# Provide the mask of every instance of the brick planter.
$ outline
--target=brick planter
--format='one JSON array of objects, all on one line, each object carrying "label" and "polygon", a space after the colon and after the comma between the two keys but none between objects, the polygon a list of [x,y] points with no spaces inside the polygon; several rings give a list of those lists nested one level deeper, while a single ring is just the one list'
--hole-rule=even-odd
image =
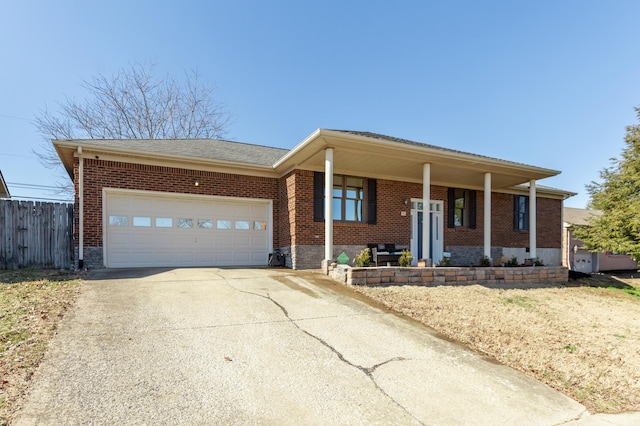
[{"label": "brick planter", "polygon": [[567,268],[552,266],[530,267],[436,267],[412,267],[408,268],[398,267],[360,268],[341,265],[329,268],[329,276],[348,285],[384,286],[395,285],[458,285],[489,284],[511,286],[538,284],[564,284],[568,282],[568,272]]}]

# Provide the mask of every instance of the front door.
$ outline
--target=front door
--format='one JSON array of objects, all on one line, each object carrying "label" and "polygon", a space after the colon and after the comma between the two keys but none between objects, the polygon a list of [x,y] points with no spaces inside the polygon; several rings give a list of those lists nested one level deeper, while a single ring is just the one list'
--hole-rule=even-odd
[{"label": "front door", "polygon": [[425,216],[424,205],[421,199],[411,199],[411,221],[412,225],[411,240],[411,250],[414,255],[414,264],[423,257],[422,248],[423,226],[429,226],[431,240],[429,243],[430,257],[436,265],[442,259],[443,253],[443,201],[437,201],[431,200],[430,205],[429,218],[428,222],[424,220]]}]

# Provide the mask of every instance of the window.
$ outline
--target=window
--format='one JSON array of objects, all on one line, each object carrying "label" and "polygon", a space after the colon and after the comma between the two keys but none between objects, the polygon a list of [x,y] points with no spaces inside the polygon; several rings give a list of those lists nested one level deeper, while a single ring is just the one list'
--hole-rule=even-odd
[{"label": "window", "polygon": [[209,219],[199,219],[198,222],[198,226],[199,228],[212,229],[213,227],[213,220]]},{"label": "window", "polygon": [[180,228],[193,228],[193,219],[187,218],[178,218],[177,221],[177,227]]},{"label": "window", "polygon": [[159,228],[166,228],[164,227],[170,228],[173,226],[173,222],[172,218],[168,218],[156,217],[155,222],[155,226]]},{"label": "window", "polygon": [[242,220],[243,221],[236,221],[235,224],[235,229],[238,230],[249,230],[250,228],[250,223],[251,222]]},{"label": "window", "polygon": [[476,192],[477,191],[457,188],[449,188],[448,193],[448,228],[466,228],[475,229],[476,225]]},{"label": "window", "polygon": [[[376,224],[377,220],[377,183],[376,179],[364,178],[339,175],[334,175],[333,180],[333,187],[331,193],[333,205],[332,217],[334,221],[365,222],[369,224]],[[315,172],[313,183],[314,202],[313,209],[313,220],[317,222],[324,221],[325,193],[325,174],[321,172]]]},{"label": "window", "polygon": [[259,230],[257,231],[266,230],[266,222],[262,221],[255,221],[254,224],[254,230]]},{"label": "window", "polygon": [[149,217],[140,217],[134,216],[133,219],[133,226],[136,227],[150,227],[151,225],[151,218]]},{"label": "window", "polygon": [[514,230],[529,230],[529,197],[522,195],[515,195],[514,198]]},{"label": "window", "polygon": [[217,220],[216,223],[216,228],[219,229],[223,229],[228,230],[232,229],[232,221],[230,220]]},{"label": "window", "polygon": [[468,225],[469,218],[468,213],[468,190],[460,189],[455,189],[454,194],[454,221],[455,227],[464,227]]},{"label": "window", "polygon": [[128,217],[126,216],[109,216],[109,225],[114,226],[119,226],[124,227],[128,226]]},{"label": "window", "polygon": [[364,189],[364,179],[360,178],[337,175],[335,175],[332,194],[333,198],[333,219],[340,221],[350,221],[363,222]]}]

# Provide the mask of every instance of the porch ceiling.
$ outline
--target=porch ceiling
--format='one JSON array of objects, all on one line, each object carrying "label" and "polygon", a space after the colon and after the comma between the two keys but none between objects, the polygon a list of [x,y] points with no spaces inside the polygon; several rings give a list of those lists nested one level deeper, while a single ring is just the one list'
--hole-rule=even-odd
[{"label": "porch ceiling", "polygon": [[492,172],[492,187],[498,189],[526,183],[533,179],[537,180],[556,175],[558,171],[540,168],[518,163],[392,138],[387,139],[379,135],[361,134],[357,132],[348,132],[319,129],[295,148],[275,165],[276,169],[282,171],[298,168],[319,171],[324,171],[325,149],[329,147],[334,148],[334,173],[422,183],[423,164],[431,163],[431,183],[446,186],[484,188],[484,173]]}]

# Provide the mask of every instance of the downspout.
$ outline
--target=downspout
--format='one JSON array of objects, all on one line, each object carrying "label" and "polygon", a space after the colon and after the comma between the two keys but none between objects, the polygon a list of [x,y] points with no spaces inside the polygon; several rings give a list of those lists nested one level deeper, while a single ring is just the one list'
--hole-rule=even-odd
[{"label": "downspout", "polygon": [[78,145],[77,152],[79,160],[78,186],[79,210],[79,255],[78,266],[81,270],[84,266],[84,255],[83,251],[84,247],[84,185],[83,178],[84,170],[84,165],[82,153],[82,147]]}]

